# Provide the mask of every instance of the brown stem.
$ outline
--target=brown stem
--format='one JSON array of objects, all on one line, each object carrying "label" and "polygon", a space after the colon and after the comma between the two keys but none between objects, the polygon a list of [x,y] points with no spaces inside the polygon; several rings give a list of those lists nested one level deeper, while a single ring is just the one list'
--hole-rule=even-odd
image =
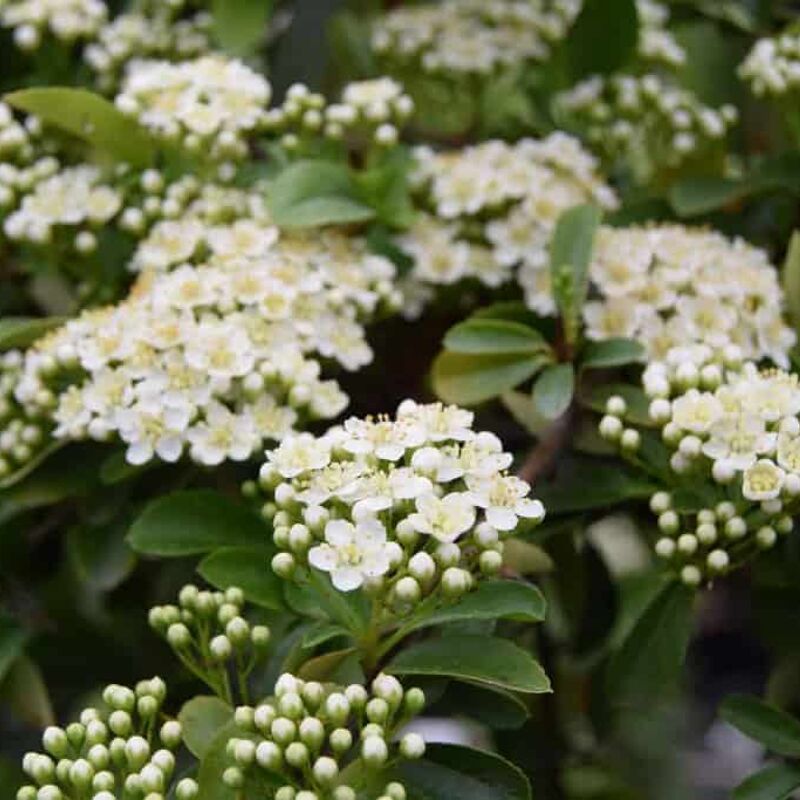
[{"label": "brown stem", "polygon": [[520,478],[531,483],[551,470],[559,454],[566,443],[574,415],[574,409],[572,405],[563,415],[552,423],[545,431],[536,444],[529,452],[518,473]]}]

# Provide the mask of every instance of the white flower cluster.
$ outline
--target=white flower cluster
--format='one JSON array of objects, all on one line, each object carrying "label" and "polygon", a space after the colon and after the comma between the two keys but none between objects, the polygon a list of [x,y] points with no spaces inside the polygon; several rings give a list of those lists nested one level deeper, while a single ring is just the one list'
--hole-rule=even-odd
[{"label": "white flower cluster", "polygon": [[786,95],[800,88],[800,33],[787,31],[778,36],[758,40],[739,68],[739,74],[750,86],[757,96],[771,95],[777,97]]},{"label": "white flower cluster", "polygon": [[496,574],[502,566],[503,537],[509,536],[524,520],[536,524],[544,518],[543,504],[529,497],[529,484],[505,472],[513,460],[493,433],[472,431],[473,413],[454,406],[420,405],[408,399],[399,406],[396,418],[352,418],[318,438],[306,432],[286,438],[278,448],[269,452],[260,474],[261,486],[275,498],[263,511],[273,515],[274,539],[281,552],[273,559],[273,569],[284,577],[292,576],[301,564],[328,573],[334,586],[343,593],[363,588],[381,594],[388,605],[400,611],[441,590],[445,597],[457,597],[470,589],[477,574]]},{"label": "white flower cluster", "polygon": [[380,673],[368,688],[358,683],[344,687],[301,680],[288,672],[279,677],[274,690],[274,700],[255,707],[242,706],[236,710],[235,721],[245,737],[230,738],[227,750],[234,765],[224,771],[223,780],[232,789],[241,789],[248,774],[264,771],[284,783],[271,795],[277,800],[356,800],[356,796],[374,800],[406,800],[408,794],[400,782],[390,782],[377,796],[356,791],[350,784],[344,767],[360,761],[370,770],[379,770],[395,759],[419,759],[425,754],[425,741],[418,733],[406,733],[394,742],[397,732],[424,709],[426,695],[418,688],[404,690],[397,678]]},{"label": "white flower cluster", "polygon": [[86,46],[82,57],[95,73],[95,78],[100,88],[105,91],[115,88],[127,63],[135,59],[163,59],[174,61],[191,59],[209,51],[211,46],[209,32],[213,19],[209,13],[201,11],[185,19],[175,19],[175,8],[168,3],[154,7],[150,14],[134,11],[119,15],[100,29],[95,39]]},{"label": "white flower cluster", "polygon": [[44,35],[48,34],[65,43],[71,43],[78,39],[94,37],[105,23],[108,15],[107,8],[103,0],[5,0],[0,6],[0,26],[13,29],[15,44],[22,50],[33,50],[38,48]]},{"label": "white flower cluster", "polygon": [[557,132],[541,140],[524,139],[512,145],[495,140],[449,152],[435,152],[426,148],[417,148],[415,172],[412,176],[419,205],[427,210],[397,242],[415,261],[410,280],[418,284],[452,284],[471,277],[493,288],[510,279],[516,266],[521,268],[521,280],[533,305],[552,310],[546,266],[548,262],[550,238],[559,216],[573,205],[593,201],[608,209],[616,207],[616,196],[597,174],[595,160],[574,137]]},{"label": "white flower cluster", "polygon": [[242,157],[247,153],[246,138],[264,125],[267,105],[271,96],[271,86],[265,78],[239,61],[215,54],[176,63],[160,60],[135,60],[129,63],[121,91],[114,100],[119,109],[137,119],[144,127],[165,138],[180,140],[183,146],[193,152],[202,152],[214,159],[235,156]]},{"label": "white flower cluster", "polygon": [[112,684],[102,692],[104,708],[88,708],[82,711],[79,720],[63,728],[52,726],[45,730],[42,737],[43,753],[28,752],[23,759],[23,771],[34,783],[22,787],[16,794],[17,800],[64,800],[68,798],[91,798],[95,800],[112,800],[135,797],[146,797],[150,800],[164,800],[168,795],[179,800],[193,800],[200,794],[197,782],[190,778],[176,779],[176,752],[182,744],[183,735],[180,723],[175,720],[164,721],[162,711],[166,693],[165,683],[158,677],[138,683],[134,689]]},{"label": "white flower cluster", "polygon": [[425,71],[473,74],[489,74],[501,66],[521,64],[527,61],[544,62],[549,57],[553,45],[563,38],[581,6],[581,0],[511,0],[443,0],[443,2],[398,8],[378,18],[373,26],[371,43],[373,51],[384,59],[418,63]]},{"label": "white flower cluster", "polygon": [[304,84],[294,84],[288,90],[283,104],[267,111],[266,124],[270,131],[282,133],[281,144],[289,151],[299,149],[305,136],[317,137],[320,133],[331,140],[354,139],[373,141],[382,146],[393,146],[398,140],[400,127],[413,112],[413,102],[398,82],[386,77],[351,83],[345,86],[340,103],[328,103],[323,95],[311,92]]},{"label": "white flower cluster", "polygon": [[55,438],[104,440],[116,434],[128,445],[128,462],[139,465],[157,457],[173,463],[188,449],[193,459],[207,465],[248,458],[268,439],[281,440],[299,420],[336,417],[348,402],[336,381],[320,380],[322,358],[354,371],[372,359],[362,324],[393,299],[393,266],[385,258],[369,255],[345,237],[325,233],[283,242],[273,250],[250,257],[226,258],[227,251],[250,239],[240,235],[242,222],[213,230],[207,234],[223,253],[200,266],[185,264],[171,272],[143,275],[127,300],[114,307],[86,312],[48,336],[26,354],[14,396],[30,418],[49,416],[55,421]]},{"label": "white flower cluster", "polygon": [[[741,350],[730,344],[721,355],[702,345],[672,349],[663,361],[650,362],[643,375],[644,392],[651,398],[649,413],[671,453],[669,465],[677,490],[702,499],[701,507],[687,511],[673,493],[658,492],[650,502],[664,537],[655,544],[658,555],[677,564],[684,582],[694,585],[741,564],[761,549],[773,547],[779,534],[791,531],[800,493],[800,383],[797,376],[777,369],[760,370],[750,361],[742,362]],[[630,451],[637,449],[632,439],[625,443],[621,419],[626,410],[620,398],[612,398],[600,426],[601,435]]]},{"label": "white flower cluster", "polygon": [[631,167],[639,180],[648,180],[657,170],[677,167],[687,160],[708,157],[716,151],[722,152],[726,136],[739,117],[735,107],[728,105],[715,109],[704,105],[695,94],[652,72],[643,75],[617,74],[607,77],[593,76],[556,96],[554,103],[566,126],[582,132],[593,146],[609,160],[622,159]]},{"label": "white flower cluster", "polygon": [[741,239],[730,240],[715,231],[674,225],[657,225],[647,227],[613,228],[602,226],[596,238],[590,269],[591,280],[599,298],[586,302],[583,312],[588,338],[596,340],[618,337],[634,338],[643,343],[651,357],[661,358],[673,347],[701,343],[720,351],[730,344],[738,346],[746,359],[767,358],[784,367],[788,362],[787,354],[797,337],[783,321],[783,296],[776,270],[770,263],[766,253]]},{"label": "white flower cluster", "polygon": [[686,53],[668,29],[670,14],[667,6],[654,0],[636,0],[639,23],[638,56],[649,63],[660,63],[670,67],[681,67],[686,61]]},{"label": "white flower cluster", "polygon": [[56,231],[65,229],[77,251],[84,254],[95,250],[97,242],[92,230],[108,223],[117,215],[123,204],[122,193],[106,182],[102,172],[98,167],[83,165],[61,168],[54,157],[38,160],[32,171],[37,178],[30,191],[22,196],[18,208],[8,215],[3,222],[3,232],[11,241],[24,241],[40,245],[50,243]]}]

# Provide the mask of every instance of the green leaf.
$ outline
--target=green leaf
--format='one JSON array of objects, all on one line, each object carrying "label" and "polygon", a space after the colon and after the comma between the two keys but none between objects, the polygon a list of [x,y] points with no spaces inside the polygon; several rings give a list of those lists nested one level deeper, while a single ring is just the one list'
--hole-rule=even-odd
[{"label": "green leaf", "polygon": [[514,730],[520,728],[529,717],[528,708],[520,698],[509,692],[469,683],[449,681],[443,696],[435,702],[430,715],[454,717],[466,716],[483,724],[494,730]]},{"label": "green leaf", "polygon": [[544,355],[511,354],[501,355],[452,353],[447,351],[439,354],[434,363],[432,373],[433,387],[438,396],[447,402],[465,405],[475,405],[504,393],[534,376],[551,359]]},{"label": "green leaf", "polygon": [[313,624],[304,635],[302,641],[303,646],[307,648],[314,648],[333,639],[345,636],[350,636],[350,631],[338,624],[325,622],[319,622]]},{"label": "green leaf", "polygon": [[513,572],[524,576],[535,575],[552,571],[555,567],[553,560],[546,551],[537,545],[515,536],[504,540],[503,559],[504,566]]},{"label": "green leaf", "polygon": [[767,767],[750,776],[732,791],[734,800],[784,800],[800,787],[800,767],[788,764],[781,764]]},{"label": "green leaf", "polygon": [[501,398],[502,403],[516,421],[520,425],[533,436],[539,438],[550,426],[552,421],[544,417],[537,411],[530,393],[517,391],[510,391],[503,394]]},{"label": "green leaf", "polygon": [[148,504],[130,529],[128,539],[135,551],[151,555],[168,557],[194,555],[225,547],[266,547],[269,541],[268,530],[264,522],[250,510],[226,496],[211,490],[187,490],[173,493],[159,498]]},{"label": "green leaf", "polygon": [[375,211],[377,220],[393,228],[403,229],[410,226],[416,215],[407,180],[409,167],[407,156],[402,153],[402,158],[398,158],[370,169],[356,176],[355,180],[362,200]]},{"label": "green leaf", "polygon": [[744,695],[732,695],[724,700],[720,708],[720,717],[749,737],[764,745],[767,749],[780,755],[791,757],[800,757],[800,722],[789,714],[762,701],[755,697]]},{"label": "green leaf", "polygon": [[323,160],[305,160],[296,162],[280,173],[270,186],[267,193],[268,203],[274,222],[281,227],[309,227],[362,222],[375,218],[375,211],[363,203],[353,178],[346,166]]},{"label": "green leaf", "polygon": [[587,395],[580,395],[577,400],[583,405],[601,414],[605,413],[606,405],[609,398],[613,396],[620,396],[625,400],[627,408],[624,418],[638,426],[645,427],[653,427],[654,424],[649,415],[650,400],[640,387],[627,384],[615,383],[611,384],[603,384],[592,388]]},{"label": "green leaf", "polygon": [[79,580],[94,591],[105,592],[112,590],[118,586],[128,577],[135,567],[137,559],[125,539],[125,525],[118,522],[99,525],[86,524],[77,526],[68,531],[67,544],[70,561]]},{"label": "green leaf", "polygon": [[584,0],[581,12],[566,37],[565,44],[571,77],[576,80],[596,74],[609,74],[623,68],[635,54],[639,33],[639,21],[635,0]]},{"label": "green leaf", "polygon": [[324,682],[338,682],[337,675],[342,668],[346,669],[352,664],[358,664],[358,652],[355,648],[351,647],[330,652],[306,661],[298,671],[297,676],[305,680]]},{"label": "green leaf", "polygon": [[44,318],[22,317],[5,317],[0,320],[0,351],[18,348],[25,348],[29,346],[45,334],[61,325],[64,321],[64,317],[48,317]]},{"label": "green leaf", "polygon": [[410,797],[422,800],[521,800],[531,800],[531,790],[527,778],[518,768],[497,755],[469,748],[453,745],[434,744],[428,746],[424,759],[401,764],[398,768],[398,777],[409,791]]},{"label": "green leaf", "polygon": [[4,680],[12,666],[21,655],[29,637],[26,631],[22,629],[9,617],[0,612],[0,681]]},{"label": "green leaf", "polygon": [[454,635],[415,644],[398,654],[388,667],[387,671],[400,675],[441,675],[463,680],[486,684],[524,693],[550,692],[550,682],[539,663],[533,659],[531,655],[514,644],[504,639],[475,635]]},{"label": "green leaf", "polygon": [[224,548],[211,552],[198,566],[197,571],[208,582],[222,590],[233,585],[241,588],[248,601],[265,608],[278,609],[283,607],[282,583],[272,570],[270,562],[275,551],[272,547],[262,546],[260,547],[240,547]]},{"label": "green leaf", "polygon": [[795,328],[800,327],[800,231],[795,230],[791,237],[784,262],[782,273],[782,280],[786,304]]},{"label": "green leaf", "polygon": [[535,383],[532,396],[534,405],[539,414],[548,419],[556,419],[563,415],[571,404],[574,392],[575,380],[574,368],[569,362],[546,367]]},{"label": "green leaf", "polygon": [[84,89],[60,87],[38,87],[13,92],[5,96],[4,100],[17,109],[35,115],[45,123],[65,131],[81,139],[95,149],[136,167],[145,167],[152,163],[155,155],[154,144],[148,135],[135,120],[124,115],[107,99]]},{"label": "green leaf", "polygon": [[262,41],[266,39],[267,29],[273,6],[272,0],[212,0],[213,36],[226,51],[238,56],[247,56],[253,53]]},{"label": "green leaf", "polygon": [[652,702],[675,684],[680,677],[692,629],[693,590],[676,581],[672,581],[664,584],[660,591],[654,596],[610,660],[607,676],[609,692],[616,702]]},{"label": "green leaf", "polygon": [[558,221],[551,241],[550,254],[550,265],[554,297],[564,323],[564,333],[570,343],[577,342],[581,324],[581,311],[587,296],[589,284],[589,268],[595,236],[602,216],[598,207],[592,204],[586,204],[573,207],[562,214]]},{"label": "green leaf", "polygon": [[25,656],[21,656],[14,663],[3,682],[0,697],[17,718],[36,728],[42,728],[55,724],[55,716],[49,694],[40,669],[34,662]]},{"label": "green leaf", "polygon": [[193,755],[199,759],[205,758],[220,730],[233,720],[233,711],[227,704],[217,697],[213,696],[197,696],[185,703],[179,712],[178,719],[182,727],[185,745]]},{"label": "green leaf", "polygon": [[581,366],[588,369],[598,369],[622,366],[628,364],[643,361],[645,354],[645,349],[640,343],[634,340],[623,338],[614,338],[603,341],[588,343],[582,355]]},{"label": "green leaf", "polygon": [[448,331],[444,339],[444,346],[448,351],[465,354],[507,354],[548,352],[550,348],[548,344],[537,330],[521,323],[496,319],[474,318],[458,324]]}]

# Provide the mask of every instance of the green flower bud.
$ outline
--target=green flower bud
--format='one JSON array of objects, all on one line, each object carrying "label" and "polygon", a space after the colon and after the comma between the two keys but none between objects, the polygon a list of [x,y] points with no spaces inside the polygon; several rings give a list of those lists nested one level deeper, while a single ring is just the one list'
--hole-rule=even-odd
[{"label": "green flower bud", "polygon": [[91,747],[87,754],[87,759],[96,770],[102,770],[106,768],[110,762],[110,756],[107,746],[100,744],[96,744]]},{"label": "green flower bud", "polygon": [[163,791],[164,787],[164,775],[159,768],[152,764],[146,764],[139,773],[141,789],[146,793]]},{"label": "green flower bud", "polygon": [[352,684],[345,688],[345,696],[350,704],[351,708],[356,711],[360,711],[365,707],[369,697],[367,690],[359,684]]},{"label": "green flower bud", "polygon": [[498,574],[502,568],[503,564],[503,558],[501,554],[492,550],[482,552],[479,558],[479,566],[483,574],[487,576],[493,576]]},{"label": "green flower bud", "polygon": [[110,792],[114,789],[116,781],[113,773],[109,771],[101,771],[96,774],[92,782],[92,791],[97,792],[107,791]]},{"label": "green flower bud", "polygon": [[278,701],[278,710],[284,716],[294,720],[300,719],[305,714],[305,706],[299,694],[289,692],[281,696]]},{"label": "green flower bud", "polygon": [[245,603],[245,596],[243,590],[238,587],[233,586],[227,588],[224,593],[226,602],[237,606],[242,607]]},{"label": "green flower bud", "polygon": [[314,764],[312,770],[315,780],[323,786],[327,786],[334,782],[338,776],[339,772],[338,765],[334,759],[329,757],[324,756],[317,759]]},{"label": "green flower bud", "polygon": [[78,759],[73,764],[69,772],[70,782],[81,792],[85,791],[90,787],[95,776],[95,770],[87,760],[83,759]]},{"label": "green flower bud", "polygon": [[276,792],[275,796],[275,800],[295,800],[296,796],[296,792],[294,788],[290,786],[284,786],[279,788]]},{"label": "green flower bud", "polygon": [[296,800],[320,800],[317,794],[311,791],[307,790],[302,790],[296,794]]},{"label": "green flower bud", "polygon": [[212,593],[207,591],[199,592],[196,598],[194,610],[200,615],[208,618],[215,614],[218,608],[218,606]]},{"label": "green flower bud", "polygon": [[218,620],[222,626],[229,624],[227,623],[239,616],[240,611],[239,607],[225,602],[220,608],[218,614]]},{"label": "green flower bud", "polygon": [[366,715],[370,722],[381,724],[385,723],[389,715],[390,711],[388,703],[384,700],[380,698],[374,698],[367,703],[366,710]]},{"label": "green flower bud", "polygon": [[229,621],[225,630],[226,635],[235,648],[241,648],[248,644],[250,639],[250,625],[241,617],[236,617]]},{"label": "green flower bud", "polygon": [[256,707],[254,714],[254,722],[256,726],[260,731],[265,732],[270,729],[271,724],[275,719],[277,715],[273,706],[266,704]]},{"label": "green flower bud", "polygon": [[302,742],[315,751],[320,748],[325,737],[325,731],[324,726],[318,718],[314,717],[307,717],[300,722],[299,731],[299,735]]},{"label": "green flower bud", "polygon": [[252,731],[255,729],[254,720],[254,708],[247,706],[241,706],[236,708],[234,715],[235,722],[238,727],[243,730]]},{"label": "green flower bud", "polygon": [[210,654],[214,660],[218,663],[225,661],[231,657],[233,650],[230,640],[225,635],[218,635],[213,638],[209,645]]},{"label": "green flower bud", "polygon": [[362,743],[361,750],[361,756],[367,766],[373,768],[378,768],[384,765],[388,758],[388,748],[386,742],[382,737],[373,735],[365,738]]},{"label": "green flower bud", "polygon": [[60,759],[56,766],[56,774],[57,782],[62,783],[67,783],[69,780],[69,773],[74,762],[70,759]]},{"label": "green flower bud", "polygon": [[419,759],[424,755],[426,747],[424,740],[418,733],[408,733],[401,738],[400,745],[400,752],[406,759]]},{"label": "green flower bud", "polygon": [[306,765],[309,760],[309,751],[305,744],[298,742],[292,742],[287,747],[284,753],[285,760],[290,765],[296,768],[300,768]]},{"label": "green flower bud", "polygon": [[258,744],[255,754],[255,758],[259,766],[269,771],[276,772],[280,770],[283,762],[283,752],[280,747],[273,742],[269,741],[263,741]]},{"label": "green flower bud", "polygon": [[125,745],[125,755],[129,765],[132,770],[140,770],[148,760],[150,756],[150,748],[147,740],[140,736],[134,736],[129,738]]},{"label": "green flower bud", "polygon": [[49,756],[37,754],[29,761],[28,773],[41,787],[53,781],[55,777],[55,764]]},{"label": "green flower bud", "polygon": [[180,723],[175,720],[169,720],[163,724],[160,730],[160,740],[165,746],[171,749],[175,749],[180,746],[182,739],[182,728]]},{"label": "green flower bud", "polygon": [[262,650],[268,647],[271,636],[270,630],[267,626],[261,625],[257,625],[252,627],[251,636],[252,644],[257,649]]},{"label": "green flower bud", "polygon": [[165,700],[167,693],[166,683],[159,677],[154,677],[149,681],[142,682],[143,692],[150,695],[156,699],[160,705]]},{"label": "green flower bud", "polygon": [[286,745],[294,740],[297,732],[296,724],[289,719],[282,717],[278,717],[272,723],[270,728],[273,740],[280,745]]},{"label": "green flower bud", "polygon": [[421,595],[421,591],[419,583],[414,577],[407,576],[400,579],[395,586],[395,594],[399,602],[406,604],[411,604],[417,602]]},{"label": "green flower bud", "polygon": [[374,723],[369,723],[363,727],[361,731],[361,736],[362,740],[370,737],[371,736],[376,736],[382,738],[386,735],[384,729],[380,724]]},{"label": "green flower bud", "polygon": [[442,589],[445,595],[451,598],[458,598],[468,591],[470,583],[470,576],[465,570],[455,567],[448,567],[445,571],[442,577]]},{"label": "green flower bud", "polygon": [[129,735],[133,728],[132,718],[128,712],[120,710],[112,712],[108,719],[108,725],[112,732],[117,736],[125,737]]},{"label": "green flower bud", "polygon": [[348,751],[352,747],[353,741],[351,732],[345,728],[336,728],[330,735],[329,740],[331,748],[335,754],[340,755]]},{"label": "green flower bud", "polygon": [[63,800],[63,795],[60,789],[56,786],[51,784],[41,787],[38,791],[36,796],[37,800]]},{"label": "green flower bud", "polygon": [[329,719],[333,725],[340,726],[345,723],[350,713],[350,704],[345,695],[338,693],[333,693],[326,698],[325,707],[325,711]]},{"label": "green flower bud", "polygon": [[405,695],[405,706],[409,715],[415,716],[421,712],[424,708],[426,703],[425,693],[420,689],[415,687],[408,690]]},{"label": "green flower bud", "polygon": [[333,800],[356,800],[357,796],[355,792],[351,787],[343,785],[336,788],[333,793]]},{"label": "green flower bud", "polygon": [[290,578],[296,567],[296,563],[294,557],[288,553],[278,553],[273,558],[271,564],[273,571],[280,577],[286,579]]},{"label": "green flower bud", "polygon": [[403,785],[397,782],[392,782],[386,786],[385,793],[392,800],[406,800],[407,794]]},{"label": "green flower bud", "polygon": [[85,736],[85,727],[79,723],[71,723],[66,729],[66,734],[70,743],[74,748],[79,749],[83,744]]},{"label": "green flower bud", "polygon": [[177,650],[182,650],[187,648],[191,645],[192,639],[189,629],[182,623],[174,623],[167,629],[167,640],[170,646]]},{"label": "green flower bud", "polygon": [[240,739],[236,744],[234,748],[233,757],[237,764],[242,767],[248,767],[254,763],[256,754],[256,746],[252,741],[244,739]]},{"label": "green flower bud", "polygon": [[195,800],[199,793],[199,786],[194,780],[186,778],[181,780],[177,785],[175,792],[176,800]]},{"label": "green flower bud", "polygon": [[314,710],[318,708],[324,698],[325,690],[321,683],[313,681],[305,683],[301,690],[301,696],[306,707]]},{"label": "green flower bud", "polygon": [[126,761],[126,755],[125,750],[126,744],[126,740],[118,736],[117,738],[113,739],[109,745],[109,750],[112,761],[117,767],[121,767]]},{"label": "green flower bud", "polygon": [[24,786],[19,789],[16,795],[16,800],[36,800],[37,795],[37,791],[35,787],[27,785],[29,786]]},{"label": "green flower bud", "polygon": [[159,709],[159,703],[154,697],[150,696],[139,697],[137,704],[137,709],[142,719],[146,720],[156,715]]},{"label": "green flower bud", "polygon": [[45,750],[51,755],[56,758],[63,758],[67,753],[69,746],[66,734],[63,729],[55,726],[51,726],[45,729],[42,738],[42,743]]},{"label": "green flower bud", "polygon": [[243,788],[244,782],[244,776],[241,770],[236,767],[230,767],[224,771],[222,778],[224,784],[230,788],[235,789]]},{"label": "green flower bud", "polygon": [[165,776],[170,776],[175,768],[175,758],[171,752],[165,749],[161,749],[156,751],[151,758],[151,763],[160,769]]},{"label": "green flower bud", "polygon": [[89,721],[85,724],[86,731],[84,744],[89,747],[95,744],[105,744],[108,738],[108,730],[105,724],[97,718]]},{"label": "green flower bud", "polygon": [[131,795],[138,796],[142,793],[141,784],[141,780],[138,774],[129,774],[125,780],[124,787],[124,791]]}]

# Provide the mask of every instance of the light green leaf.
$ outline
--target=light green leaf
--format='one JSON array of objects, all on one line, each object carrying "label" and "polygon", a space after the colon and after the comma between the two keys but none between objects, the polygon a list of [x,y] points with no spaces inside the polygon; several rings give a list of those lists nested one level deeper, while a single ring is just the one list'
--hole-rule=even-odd
[{"label": "light green leaf", "polygon": [[782,280],[786,304],[795,327],[800,328],[800,231],[794,231],[790,240],[783,266],[782,275]]},{"label": "light green leaf", "polygon": [[282,227],[310,227],[361,222],[375,218],[375,211],[361,200],[357,187],[346,165],[320,160],[306,160],[296,162],[280,173],[268,189],[267,198],[273,221]]},{"label": "light green leaf", "polygon": [[764,745],[767,749],[780,755],[796,758],[800,756],[800,721],[789,714],[762,701],[755,697],[744,695],[733,695],[726,698],[720,708],[720,717],[746,735]]},{"label": "light green leaf", "polygon": [[129,541],[134,550],[151,555],[171,557],[193,555],[207,552],[224,547],[266,547],[269,542],[268,528],[262,520],[247,508],[220,493],[210,490],[189,490],[173,493],[156,499],[147,506],[132,526],[129,533]]},{"label": "light green leaf", "polygon": [[615,367],[642,361],[645,355],[645,349],[640,343],[632,339],[620,338],[614,338],[599,342],[592,342],[587,345],[582,355],[581,366],[588,369],[597,369]]},{"label": "light green leaf", "polygon": [[465,405],[475,405],[504,393],[534,376],[551,359],[541,354],[532,355],[522,354],[492,355],[444,352],[438,356],[433,365],[432,376],[434,389],[439,396],[447,402]]},{"label": "light green leaf", "polygon": [[574,392],[575,380],[574,368],[569,362],[546,367],[535,383],[532,396],[534,405],[539,414],[548,419],[556,419],[564,414],[571,404]]},{"label": "light green leaf", "polygon": [[503,565],[514,573],[522,575],[537,575],[554,570],[554,562],[547,552],[537,545],[517,537],[510,537],[504,541],[503,558]]},{"label": "light green leaf", "polygon": [[152,163],[155,155],[155,147],[150,137],[135,120],[124,115],[109,101],[101,96],[84,89],[60,87],[37,87],[18,91],[5,95],[4,100],[16,109],[35,115],[45,123],[56,127],[81,139],[97,150],[137,167],[145,167]]},{"label": "light green leaf", "polygon": [[0,691],[0,699],[4,701],[17,718],[36,728],[44,728],[55,723],[55,716],[49,694],[40,669],[34,662],[25,656],[21,656],[16,660],[6,676]]},{"label": "light green leaf", "polygon": [[22,317],[6,317],[0,319],[0,351],[18,348],[25,348],[29,346],[45,334],[61,325],[64,321],[64,317],[48,317],[44,318]]},{"label": "light green leaf", "polygon": [[265,608],[278,609],[283,607],[282,583],[271,567],[271,559],[275,552],[274,548],[266,546],[258,547],[238,547],[224,548],[211,552],[198,566],[197,571],[207,581],[218,588],[223,589],[233,586],[241,588],[248,601]]},{"label": "light green leaf", "polygon": [[386,671],[400,675],[438,675],[495,686],[524,693],[550,692],[550,682],[540,665],[527,652],[508,640],[476,635],[453,635],[416,644],[399,653],[389,665]]},{"label": "light green leaf", "polygon": [[178,716],[178,720],[182,726],[184,741],[190,752],[199,759],[205,758],[220,730],[233,720],[233,709],[216,696],[196,696],[183,705]]},{"label": "light green leaf", "polygon": [[508,391],[501,396],[502,403],[513,417],[528,433],[537,438],[543,434],[550,426],[552,421],[541,415],[537,410],[530,393],[517,391]]},{"label": "light green leaf", "polygon": [[408,184],[408,157],[401,153],[401,157],[364,171],[355,178],[362,200],[375,211],[377,220],[392,228],[404,229],[410,226],[416,215]]},{"label": "light green leaf", "polygon": [[800,768],[794,765],[786,764],[771,765],[750,776],[734,790],[732,795],[734,800],[784,800],[792,795],[794,791],[800,787]]},{"label": "light green leaf", "polygon": [[237,56],[247,56],[253,53],[262,41],[266,39],[267,29],[273,6],[272,0],[212,0],[213,36],[225,50]]},{"label": "light green leaf", "polygon": [[402,763],[398,768],[398,777],[409,791],[410,797],[428,800],[526,800],[531,800],[531,790],[527,778],[518,768],[497,755],[460,746],[436,744],[428,746],[424,760]]},{"label": "light green leaf", "polygon": [[351,647],[326,653],[306,661],[298,671],[297,676],[305,680],[324,682],[339,682],[336,676],[340,670],[349,668],[351,664],[357,664],[357,652],[356,648]]},{"label": "light green leaf", "polygon": [[458,324],[448,331],[444,339],[444,346],[448,351],[465,354],[508,354],[525,353],[530,354],[549,351],[550,347],[538,331],[521,323],[496,319],[474,318]]}]

